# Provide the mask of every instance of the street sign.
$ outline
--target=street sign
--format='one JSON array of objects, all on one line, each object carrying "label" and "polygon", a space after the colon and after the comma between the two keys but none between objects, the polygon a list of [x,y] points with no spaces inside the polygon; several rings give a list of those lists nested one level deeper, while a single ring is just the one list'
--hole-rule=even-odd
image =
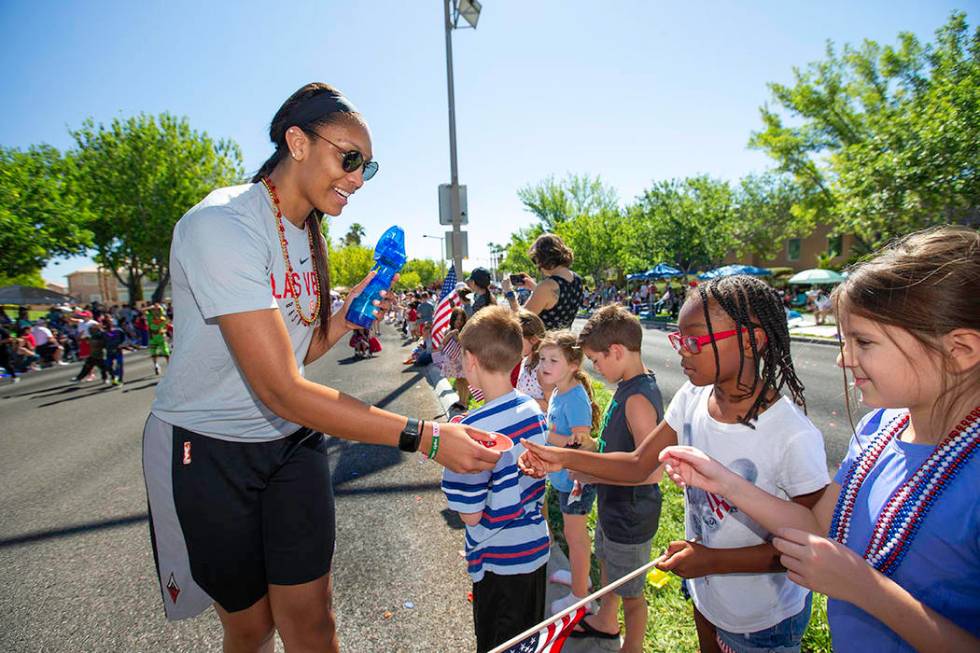
[{"label": "street sign", "polygon": [[[439,221],[440,225],[449,226],[453,225],[451,209],[451,201],[450,184],[442,184],[438,186],[439,200]],[[460,225],[468,225],[467,197],[465,185],[459,185],[459,197]]]},{"label": "street sign", "polygon": [[[445,233],[445,259],[451,262],[454,260],[452,247],[453,237],[453,231],[448,229]],[[468,259],[468,233],[464,231],[460,231],[459,237],[461,242],[461,259]]]}]

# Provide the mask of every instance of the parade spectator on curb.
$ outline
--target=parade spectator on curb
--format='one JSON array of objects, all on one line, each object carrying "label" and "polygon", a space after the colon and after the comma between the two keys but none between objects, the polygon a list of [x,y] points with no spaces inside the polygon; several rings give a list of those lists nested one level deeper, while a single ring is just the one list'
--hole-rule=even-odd
[{"label": "parade spectator on curb", "polygon": [[10,328],[12,328],[13,324],[0,324],[0,368],[3,368],[9,374],[12,383],[16,383],[20,380],[17,374],[14,354],[16,343]]},{"label": "parade spectator on curb", "polygon": [[62,361],[64,350],[47,325],[47,321],[44,318],[38,319],[31,331],[36,345],[37,352],[42,361],[49,362],[59,365],[67,364]]},{"label": "parade spectator on curb", "polygon": [[540,359],[538,351],[541,342],[546,336],[546,330],[540,317],[533,313],[522,309],[518,314],[518,318],[521,323],[523,340],[522,359],[518,366],[516,380],[512,372],[512,383],[518,391],[531,397],[535,400],[543,411],[547,411],[550,394],[554,388],[554,384],[543,384],[538,371]]},{"label": "parade spectator on curb", "polygon": [[471,315],[488,306],[493,305],[493,300],[490,292],[491,278],[490,272],[486,268],[480,267],[476,267],[471,272],[465,281],[467,285],[473,293],[473,302]]},{"label": "parade spectator on curb", "polygon": [[[492,470],[501,454],[486,447],[496,436],[461,424],[438,424],[391,413],[304,378],[304,371],[356,327],[344,318],[352,302],[375,276],[371,273],[351,290],[338,314],[330,315],[328,249],[322,234],[323,215],[337,216],[378,169],[365,119],[337,89],[312,82],[291,95],[274,115],[268,132],[275,149],[248,184],[214,190],[175,225],[170,253],[176,338],[174,351],[144,429],[143,459],[157,576],[167,616],[172,620],[196,616],[213,605],[222,625],[224,651],[272,651],[276,631],[287,651],[340,651],[333,612],[331,570],[336,537],[334,504],[326,432],[339,438],[421,452],[457,472]],[[373,300],[379,316],[389,302]]]},{"label": "parade spectator on curb", "polygon": [[[536,283],[529,275],[523,274],[523,287],[532,292],[524,307],[525,309],[539,315],[549,331],[570,328],[583,302],[584,286],[581,277],[569,269],[574,257],[573,253],[558,235],[547,233],[538,237],[529,250],[530,257],[544,278],[540,283]],[[515,313],[519,308],[510,277],[504,277],[502,284],[505,296]]]},{"label": "parade spectator on curb", "polygon": [[[660,422],[664,413],[662,396],[653,373],[645,368],[641,355],[643,329],[638,319],[619,306],[607,306],[591,316],[579,335],[578,344],[599,374],[617,387],[604,415],[595,450],[600,453],[635,450]],[[597,482],[598,519],[595,530],[595,554],[601,564],[601,579],[604,586],[622,577],[650,560],[653,540],[659,525],[662,499],[658,484],[663,472],[659,469],[638,485],[626,486],[604,484],[596,479],[578,476],[579,481]],[[571,637],[619,638],[618,612],[621,598],[623,606],[625,634],[621,651],[625,653],[641,653],[646,629],[648,607],[644,595],[645,576],[640,576],[604,596],[597,614],[585,617],[572,633]]]},{"label": "parade spectator on curb", "polygon": [[16,364],[20,371],[35,371],[40,369],[39,363],[40,357],[37,352],[35,340],[31,332],[31,327],[20,327],[18,331],[16,350],[17,359]]},{"label": "parade spectator on curb", "polygon": [[513,313],[503,307],[489,307],[478,312],[465,326],[460,336],[465,377],[486,396],[484,405],[468,414],[462,421],[517,439],[511,449],[502,453],[495,469],[471,474],[444,472],[442,486],[450,510],[456,511],[465,525],[465,554],[467,571],[473,583],[473,619],[478,653],[484,653],[541,621],[545,609],[547,563],[550,555],[550,541],[547,524],[541,513],[546,483],[520,473],[516,466],[517,457],[524,451],[521,441],[546,442],[546,422],[536,402],[512,388],[509,377],[510,370],[520,359],[522,340],[520,325]]},{"label": "parade spectator on curb", "polygon": [[816,325],[821,325],[825,323],[827,317],[831,315],[833,310],[832,303],[829,293],[822,289],[820,289],[814,301],[814,316]]},{"label": "parade spectator on curb", "polygon": [[457,401],[453,403],[451,407],[463,413],[468,409],[469,395],[469,387],[462,365],[462,353],[460,343],[460,333],[467,321],[467,316],[462,307],[457,306],[452,309],[449,320],[448,330],[440,344],[440,350],[443,354],[441,369],[442,376],[447,379],[453,379],[455,390],[457,394]]}]

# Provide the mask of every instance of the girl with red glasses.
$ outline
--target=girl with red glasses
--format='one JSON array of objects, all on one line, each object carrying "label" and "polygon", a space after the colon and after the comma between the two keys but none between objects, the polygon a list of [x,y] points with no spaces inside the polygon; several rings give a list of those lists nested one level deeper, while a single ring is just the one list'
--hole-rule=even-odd
[{"label": "girl with red glasses", "polygon": [[[635,484],[647,478],[659,466],[659,454],[665,447],[679,443],[701,448],[735,474],[767,492],[808,507],[816,503],[829,483],[822,435],[804,413],[803,387],[791,363],[789,333],[780,298],[766,283],[745,275],[712,280],[690,293],[678,316],[679,331],[669,336],[689,380],[672,399],[663,420],[635,451],[604,454],[536,446],[529,442],[520,463],[525,473],[535,475],[561,468],[578,470],[609,484]],[[685,493],[686,541],[671,542],[659,567],[686,578],[685,591],[692,598],[701,651],[797,651],[810,617],[811,593],[787,579],[767,529],[737,510],[726,496],[693,488]]]}]

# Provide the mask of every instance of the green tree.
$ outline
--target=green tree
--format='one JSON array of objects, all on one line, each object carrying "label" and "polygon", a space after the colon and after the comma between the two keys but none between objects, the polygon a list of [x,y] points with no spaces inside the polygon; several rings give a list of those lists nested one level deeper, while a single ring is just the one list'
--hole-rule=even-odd
[{"label": "green tree", "polygon": [[421,278],[417,272],[413,271],[404,272],[403,271],[394,285],[394,289],[402,291],[413,290],[422,284]]},{"label": "green tree", "polygon": [[728,183],[703,176],[659,182],[644,192],[628,210],[623,251],[628,263],[627,269],[637,269],[638,261],[644,267],[661,261],[670,263],[687,272],[717,265],[735,246],[734,224],[737,216],[735,195]]},{"label": "green tree", "polygon": [[0,147],[0,271],[10,277],[36,274],[51,258],[83,253],[92,241],[92,234],[88,227],[89,215],[77,192],[76,160],[72,155],[62,156],[57,149],[47,145],[38,145],[24,151]]},{"label": "green tree", "polygon": [[750,174],[741,180],[735,192],[736,209],[732,226],[734,249],[737,256],[753,254],[765,259],[773,258],[778,254],[788,236],[803,236],[809,234],[814,226],[812,213],[800,209],[801,195],[799,188],[789,176],[768,172],[760,175]]},{"label": "green tree", "polygon": [[353,245],[358,246],[362,245],[362,239],[365,235],[365,228],[360,224],[355,222],[351,224],[341,243],[342,246],[348,246]]},{"label": "green tree", "polygon": [[131,301],[142,299],[141,279],[148,276],[159,283],[153,300],[160,300],[170,277],[169,253],[174,225],[184,213],[215,188],[231,184],[243,176],[241,153],[234,141],[213,139],[205,133],[193,130],[186,119],[165,113],[156,117],[144,114],[125,119],[117,118],[107,126],[88,120],[71,134],[76,140],[80,190],[95,217],[91,224],[98,261],[128,287]]},{"label": "green tree", "polygon": [[414,273],[418,279],[415,285],[429,286],[437,282],[441,282],[445,275],[445,270],[442,263],[429,259],[411,259],[405,265],[401,273],[403,277],[408,274]]},{"label": "green tree", "polygon": [[970,31],[964,13],[956,13],[937,31],[935,44],[921,44],[913,34],[900,33],[897,45],[882,46],[867,39],[858,48],[847,45],[839,52],[828,43],[825,59],[794,71],[793,85],[769,84],[777,109],[761,108],[764,129],[752,135],[750,145],[766,152],[777,162],[779,171],[792,175],[800,190],[799,215],[832,224],[837,233],[854,233],[865,250],[872,250],[894,236],[939,223],[980,221],[980,172],[976,149],[980,138],[980,30]]},{"label": "green tree", "polygon": [[535,267],[528,254],[529,248],[536,238],[544,232],[544,228],[539,223],[523,228],[511,234],[508,243],[503,246],[503,254],[498,267],[502,273],[533,272]]},{"label": "green tree", "polygon": [[604,185],[599,177],[592,178],[588,175],[569,175],[557,182],[553,176],[535,184],[526,186],[518,190],[518,196],[524,205],[526,210],[536,216],[544,230],[554,232],[562,222],[583,214],[595,215],[603,211],[618,209],[618,198],[615,190]]},{"label": "green tree", "polygon": [[331,248],[330,257],[330,272],[332,285],[350,288],[360,282],[370,271],[374,264],[374,253],[372,249],[357,245],[350,245],[338,248]]},{"label": "green tree", "polygon": [[591,276],[595,283],[600,283],[605,277],[606,270],[613,268],[622,269],[620,257],[623,249],[624,217],[618,209],[602,209],[596,215],[580,214],[558,225],[557,233],[572,250],[574,254],[572,268],[582,276]]}]

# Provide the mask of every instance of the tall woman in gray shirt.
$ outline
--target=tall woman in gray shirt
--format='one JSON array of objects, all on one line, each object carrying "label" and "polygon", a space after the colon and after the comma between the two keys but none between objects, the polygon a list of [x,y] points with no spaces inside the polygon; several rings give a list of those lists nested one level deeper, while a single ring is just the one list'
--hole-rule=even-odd
[{"label": "tall woman in gray shirt", "polygon": [[330,316],[327,252],[319,226],[323,215],[337,216],[379,166],[372,159],[371,137],[364,119],[340,92],[326,84],[312,83],[293,94],[275,114],[269,133],[276,150],[249,184],[216,190],[182,217],[175,228],[171,253],[175,331],[174,357],[160,386],[145,428],[143,460],[151,517],[151,535],[165,610],[170,620],[195,616],[213,604],[224,628],[224,651],[271,651],[277,629],[288,650],[339,650],[331,606],[330,568],[334,546],[333,499],[323,431],[337,437],[421,452],[455,471],[491,470],[499,456],[472,439],[493,439],[490,435],[455,424],[436,425],[377,409],[303,377],[304,366],[317,360],[353,327],[344,319],[349,303],[367,283],[356,286],[339,312]]}]

